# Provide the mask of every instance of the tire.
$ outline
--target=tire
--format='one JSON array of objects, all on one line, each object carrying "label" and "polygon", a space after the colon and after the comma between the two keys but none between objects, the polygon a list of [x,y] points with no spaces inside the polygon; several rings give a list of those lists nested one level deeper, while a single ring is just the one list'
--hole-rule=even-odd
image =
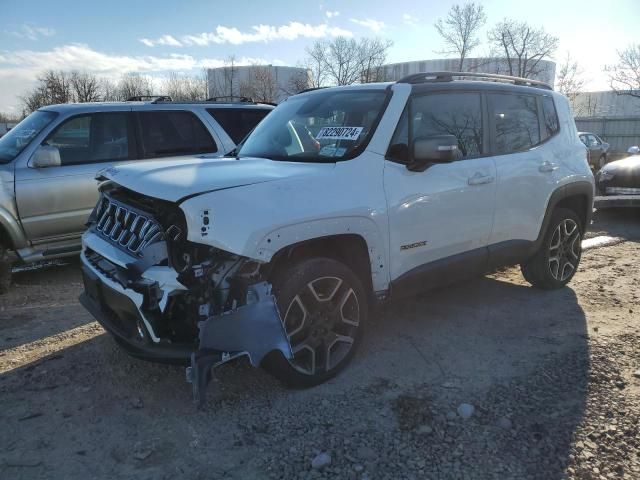
[{"label": "tire", "polygon": [[0,295],[8,292],[10,288],[12,279],[12,263],[5,247],[0,246]]},{"label": "tire", "polygon": [[273,290],[295,357],[289,361],[278,351],[266,358],[263,366],[278,379],[293,387],[311,387],[324,382],[338,374],[349,362],[361,340],[363,327],[366,323],[368,311],[367,297],[361,281],[351,269],[339,261],[329,258],[313,258],[298,262],[276,274],[273,280]]},{"label": "tire", "polygon": [[543,289],[558,289],[564,287],[572,278],[578,268],[582,252],[581,243],[583,234],[579,218],[573,210],[562,208],[556,208],[553,213],[540,249],[525,263],[521,265],[521,270],[525,279],[535,287]]}]

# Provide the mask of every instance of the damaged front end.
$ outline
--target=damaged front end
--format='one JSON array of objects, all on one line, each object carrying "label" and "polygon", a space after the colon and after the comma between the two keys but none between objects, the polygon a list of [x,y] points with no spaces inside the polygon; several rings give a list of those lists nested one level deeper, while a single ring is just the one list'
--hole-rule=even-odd
[{"label": "damaged front end", "polygon": [[89,220],[87,232],[83,236],[82,266],[85,289],[79,300],[130,354],[145,359],[166,362],[191,362],[186,378],[192,383],[195,400],[201,404],[212,368],[245,354],[253,365],[258,367],[266,355],[277,349],[288,359],[293,355],[270,285],[263,277],[263,264],[222,250],[188,241],[185,220],[181,210],[172,203],[150,198],[110,183],[102,186],[100,200]]}]

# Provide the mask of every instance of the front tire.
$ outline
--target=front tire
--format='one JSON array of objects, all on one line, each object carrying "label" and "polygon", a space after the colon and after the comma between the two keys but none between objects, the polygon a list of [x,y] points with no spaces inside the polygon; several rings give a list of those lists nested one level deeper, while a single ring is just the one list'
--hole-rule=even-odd
[{"label": "front tire", "polygon": [[534,256],[521,266],[521,270],[525,279],[535,287],[545,289],[556,289],[564,287],[573,277],[579,265],[582,251],[581,244],[583,235],[579,218],[573,210],[558,207],[553,213],[541,246]]},{"label": "front tire", "polygon": [[331,258],[314,258],[301,261],[279,272],[273,280],[273,290],[294,355],[291,360],[287,360],[277,351],[266,359],[264,367],[280,380],[294,387],[311,387],[324,382],[336,375],[345,367],[353,356],[362,336],[363,326],[366,322],[368,310],[367,298],[362,283],[356,274],[344,264]]}]

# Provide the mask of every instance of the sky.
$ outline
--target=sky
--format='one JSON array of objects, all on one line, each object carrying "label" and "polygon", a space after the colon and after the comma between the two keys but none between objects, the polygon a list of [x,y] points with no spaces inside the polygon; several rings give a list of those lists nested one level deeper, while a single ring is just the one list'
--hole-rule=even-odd
[{"label": "sky", "polygon": [[[434,27],[435,20],[445,16],[456,0],[321,0],[220,1],[192,0],[155,0],[151,2],[127,0],[92,1],[62,0],[0,0],[0,112],[15,113],[20,111],[20,96],[33,86],[38,73],[47,69],[84,70],[115,79],[125,72],[134,72],[159,78],[168,71],[193,73],[204,67],[221,66],[231,54],[241,63],[258,62],[279,65],[299,65],[305,57],[305,49],[319,39],[330,39],[338,36],[383,38],[394,41],[387,58],[389,63],[440,58],[443,44]],[[608,88],[604,66],[616,62],[616,51],[640,40],[640,0],[538,0],[531,2],[508,0],[481,0],[487,16],[487,23],[479,35],[483,43],[469,56],[484,56],[490,54],[485,34],[496,23],[506,18],[526,21],[533,26],[540,27],[559,38],[559,48],[553,59],[559,62],[569,53],[584,69],[587,90],[604,90]]]}]

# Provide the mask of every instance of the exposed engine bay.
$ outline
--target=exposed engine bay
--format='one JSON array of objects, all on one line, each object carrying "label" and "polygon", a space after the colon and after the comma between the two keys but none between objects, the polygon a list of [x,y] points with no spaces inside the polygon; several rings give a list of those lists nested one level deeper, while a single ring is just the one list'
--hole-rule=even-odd
[{"label": "exposed engine bay", "polygon": [[191,365],[187,370],[187,378],[193,384],[194,396],[200,404],[204,398],[204,389],[210,377],[211,368],[242,355],[248,355],[253,366],[259,366],[266,355],[277,349],[288,359],[292,353],[269,283],[265,281],[265,264],[212,247],[187,241],[185,218],[178,206],[172,203],[143,196],[109,182],[102,185],[100,201],[91,215],[83,241],[82,257],[85,288],[82,302],[108,331],[127,344],[136,356],[147,357],[145,351],[172,351],[170,357],[175,360],[190,358]]}]

